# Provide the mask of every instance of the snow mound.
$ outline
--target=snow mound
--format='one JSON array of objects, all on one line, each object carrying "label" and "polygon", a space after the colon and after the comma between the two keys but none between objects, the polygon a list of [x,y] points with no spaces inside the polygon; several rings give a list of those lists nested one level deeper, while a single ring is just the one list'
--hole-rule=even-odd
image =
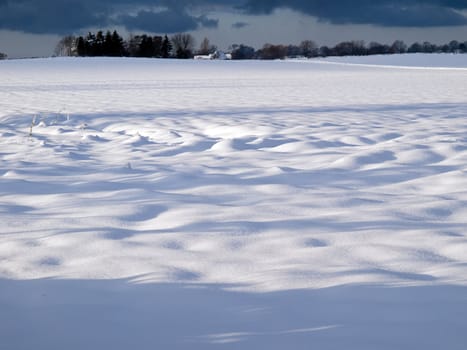
[{"label": "snow mound", "polygon": [[[0,62],[0,329],[1,347],[7,349],[129,349],[234,349],[320,349],[412,349],[464,349],[467,339],[464,330],[467,317],[467,83],[467,69],[436,69],[458,66],[456,56],[403,56],[334,59],[332,64],[317,61],[219,62],[130,59],[80,59],[14,60]],[[392,68],[353,65],[370,63],[370,58]],[[424,69],[407,69],[412,58]],[[30,125],[36,116],[44,125]]]}]

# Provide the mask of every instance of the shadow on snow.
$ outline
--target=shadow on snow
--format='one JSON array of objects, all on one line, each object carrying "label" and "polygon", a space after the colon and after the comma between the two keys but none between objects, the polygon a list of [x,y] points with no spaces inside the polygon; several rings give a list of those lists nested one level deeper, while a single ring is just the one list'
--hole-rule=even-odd
[{"label": "shadow on snow", "polygon": [[2,348],[19,350],[24,349],[182,349],[365,349],[464,349],[467,342],[465,330],[467,315],[467,288],[456,286],[393,287],[353,285],[314,290],[295,290],[265,293],[252,293],[229,291],[233,286],[186,284],[167,284],[135,283],[146,277],[140,276],[132,280],[68,280],[54,279],[32,280],[0,280],[0,336]]}]

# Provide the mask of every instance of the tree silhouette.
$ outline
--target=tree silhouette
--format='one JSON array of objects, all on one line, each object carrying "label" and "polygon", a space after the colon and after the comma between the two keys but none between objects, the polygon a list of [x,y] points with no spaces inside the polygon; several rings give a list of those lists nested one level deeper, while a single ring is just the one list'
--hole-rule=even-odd
[{"label": "tree silhouette", "polygon": [[76,46],[75,48],[76,38],[71,35],[63,37],[59,42],[58,42],[54,51],[55,56],[72,56],[76,55]]},{"label": "tree silhouette", "polygon": [[116,30],[114,30],[111,37],[110,53],[110,56],[125,56],[126,52],[125,53],[124,41],[122,37],[118,34]]},{"label": "tree silhouette", "polygon": [[234,44],[231,51],[232,59],[238,60],[245,59],[253,59],[255,56],[255,49],[252,47],[241,44],[240,45]]},{"label": "tree silhouette", "polygon": [[171,55],[173,48],[173,46],[167,35],[165,35],[161,45],[161,57],[164,58],[169,58]]},{"label": "tree silhouette", "polygon": [[264,45],[262,49],[257,52],[257,54],[258,58],[266,60],[279,59],[283,59],[286,57],[287,53],[287,47],[283,45],[274,45],[268,43]]},{"label": "tree silhouette", "polygon": [[211,54],[215,52],[217,48],[213,45],[211,45],[209,40],[206,36],[201,43],[200,46],[200,47],[197,53],[200,55],[207,55]]},{"label": "tree silhouette", "polygon": [[300,47],[301,55],[302,55],[309,58],[318,56],[318,48],[315,42],[311,40],[305,40],[301,42],[299,46]]},{"label": "tree silhouette", "polygon": [[84,38],[81,35],[77,40],[76,47],[77,45],[77,55],[80,56],[86,56],[87,54],[86,50],[86,46]]},{"label": "tree silhouette", "polygon": [[[55,56],[121,56],[167,58],[171,57],[182,58],[193,58],[195,41],[192,35],[187,33],[175,34],[170,40],[167,36],[131,35],[126,41],[114,30],[113,32],[107,31],[104,35],[103,31],[99,31],[95,34],[90,31],[85,37],[81,36],[77,38],[70,35],[60,39],[55,50]],[[304,40],[298,45],[281,45],[265,44],[259,51],[250,46],[233,44],[229,49],[232,59],[282,59],[286,57],[296,57],[303,56],[309,58],[313,57],[369,55],[384,54],[421,53],[467,53],[467,41],[461,42],[456,40],[440,45],[433,44],[428,41],[422,43],[416,42],[409,47],[401,40],[396,40],[390,45],[371,41],[367,46],[363,41],[343,41],[332,47],[324,46],[318,47],[313,40]],[[209,42],[209,38],[204,38],[196,54],[205,55],[212,54],[217,48]],[[5,59],[7,55],[1,54],[0,59]]]},{"label": "tree silhouette", "polygon": [[171,40],[174,48],[176,57],[182,59],[192,58],[193,56],[194,43],[195,43],[194,39],[192,35],[187,33],[179,33],[174,35],[173,35]]},{"label": "tree silhouette", "polygon": [[395,40],[391,46],[390,50],[392,54],[393,53],[398,53],[396,54],[406,53],[407,51],[407,45],[401,40]]}]

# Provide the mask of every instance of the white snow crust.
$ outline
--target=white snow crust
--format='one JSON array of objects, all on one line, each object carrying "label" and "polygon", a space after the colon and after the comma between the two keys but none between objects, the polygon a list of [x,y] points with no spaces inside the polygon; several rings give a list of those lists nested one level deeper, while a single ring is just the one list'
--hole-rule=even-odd
[{"label": "white snow crust", "polygon": [[411,53],[409,54],[375,55],[363,56],[328,57],[315,59],[312,61],[320,61],[329,63],[365,65],[384,67],[392,67],[418,69],[422,69],[459,70],[463,70],[467,69],[467,59],[465,54],[437,54]]},{"label": "white snow crust", "polygon": [[395,55],[384,57],[291,61],[188,61],[110,58],[13,60],[0,62],[0,349],[248,349],[464,349],[467,344],[467,80],[467,55]]}]

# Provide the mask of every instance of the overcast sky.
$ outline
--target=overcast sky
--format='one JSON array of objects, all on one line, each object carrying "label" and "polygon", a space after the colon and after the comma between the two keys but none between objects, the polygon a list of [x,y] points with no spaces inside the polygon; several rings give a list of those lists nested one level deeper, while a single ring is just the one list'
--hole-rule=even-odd
[{"label": "overcast sky", "polygon": [[233,43],[244,43],[258,48],[265,43],[298,43],[305,39],[312,39],[320,45],[332,45],[341,41],[358,39],[388,43],[400,38],[408,43],[427,40],[438,43],[447,42],[453,39],[467,41],[467,0],[179,0],[0,0],[0,52],[7,53],[11,57],[50,55],[60,37],[67,34],[84,35],[88,30],[116,29],[124,36],[133,33],[173,34],[179,32],[191,32],[199,42],[206,36],[219,47],[225,49]]}]

